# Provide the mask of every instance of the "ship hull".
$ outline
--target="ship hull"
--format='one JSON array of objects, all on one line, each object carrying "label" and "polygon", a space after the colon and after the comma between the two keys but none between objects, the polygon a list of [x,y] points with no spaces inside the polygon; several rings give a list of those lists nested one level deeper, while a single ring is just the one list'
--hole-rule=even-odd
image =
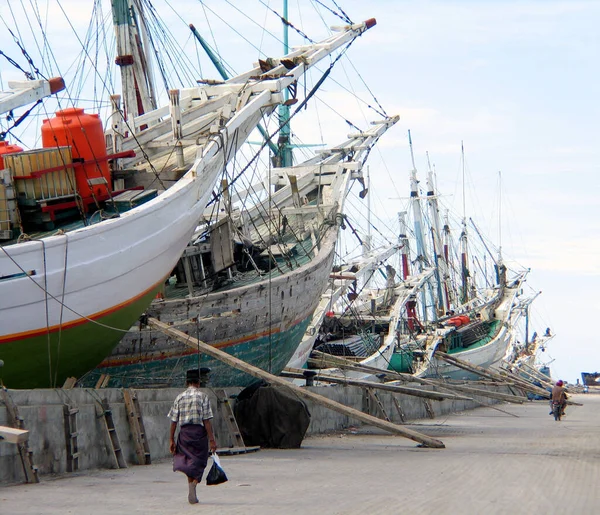
[{"label": "ship hull", "polygon": [[[155,301],[148,310],[148,314],[170,324],[175,328],[233,355],[250,364],[274,374],[279,374],[293,355],[304,335],[316,307],[326,287],[333,261],[337,228],[332,228],[319,253],[314,259],[294,271],[249,285],[199,297],[175,301]],[[199,366],[211,368],[208,385],[216,387],[244,386],[254,381],[252,377],[201,354],[193,347],[193,341],[186,345],[150,327],[130,331],[107,359],[83,378],[83,384],[91,385],[103,374],[109,375],[109,387],[135,387],[155,385],[180,386],[184,383],[187,369]]]},{"label": "ship hull", "polygon": [[[449,352],[450,355],[468,363],[486,369],[493,368],[502,361],[510,342],[509,334],[504,327],[503,327],[493,341],[483,346],[469,350],[469,349],[457,352]],[[428,378],[442,377],[447,379],[458,380],[480,380],[481,376],[459,368],[441,360],[434,359],[431,364],[423,374],[419,374],[419,377]]]},{"label": "ship hull", "polygon": [[[217,176],[224,164],[224,152],[213,152],[195,164],[192,170],[160,196],[115,218],[66,233],[3,247],[0,252],[0,360],[4,361],[2,376],[5,385],[11,388],[54,387],[62,385],[58,378],[77,376],[97,365],[111,350],[122,337],[124,329],[129,328],[149,304],[158,287],[174,268],[188,242],[207,203]],[[74,343],[67,348],[81,347],[89,353],[89,359],[83,359],[85,366],[65,353],[63,338],[66,331]],[[114,329],[108,329],[93,322],[107,313],[120,312],[122,306],[129,306]],[[39,365],[46,363],[47,370],[34,379],[21,373],[32,358]],[[243,136],[234,145],[239,145],[258,122],[260,112],[243,122],[240,129]],[[100,339],[94,333],[104,333],[104,328],[111,333]],[[53,348],[58,355],[52,359]],[[48,334],[52,342],[48,348]],[[78,327],[72,333],[70,327]],[[145,302],[136,302],[143,297]]]}]

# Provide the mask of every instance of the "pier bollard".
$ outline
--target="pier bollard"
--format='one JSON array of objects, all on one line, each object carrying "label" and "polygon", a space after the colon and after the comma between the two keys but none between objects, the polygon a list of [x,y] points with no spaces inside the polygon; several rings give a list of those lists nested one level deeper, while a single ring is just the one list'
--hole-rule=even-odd
[{"label": "pier bollard", "polygon": [[306,370],[302,373],[305,378],[306,383],[305,386],[310,387],[310,386],[314,386],[314,378],[317,374],[317,372],[310,370]]}]

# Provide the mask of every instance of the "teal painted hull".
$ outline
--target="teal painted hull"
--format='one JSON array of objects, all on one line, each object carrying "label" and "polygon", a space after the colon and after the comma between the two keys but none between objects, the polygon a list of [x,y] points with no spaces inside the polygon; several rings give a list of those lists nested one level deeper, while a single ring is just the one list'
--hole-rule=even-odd
[{"label": "teal painted hull", "polygon": [[[208,387],[221,387],[246,386],[258,380],[251,375],[229,366],[220,361],[182,346],[180,353],[175,353],[167,357],[127,363],[102,366],[86,374],[82,379],[83,386],[94,386],[102,374],[110,374],[109,387],[179,387],[184,385],[186,371],[191,368],[206,367],[210,368]],[[283,332],[274,333],[270,336],[263,336],[228,346],[220,349],[250,364],[276,375],[283,370],[301,341],[311,319],[310,316]]]}]

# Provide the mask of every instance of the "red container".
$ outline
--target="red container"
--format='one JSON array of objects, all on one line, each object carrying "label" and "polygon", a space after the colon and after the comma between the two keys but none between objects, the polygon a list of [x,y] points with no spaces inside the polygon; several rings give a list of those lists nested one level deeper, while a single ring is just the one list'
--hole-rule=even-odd
[{"label": "red container", "polygon": [[8,154],[21,152],[25,150],[17,145],[12,145],[5,141],[0,141],[0,170],[4,170],[4,161],[2,157],[3,154]]},{"label": "red container", "polygon": [[94,196],[104,198],[108,195],[111,182],[110,172],[106,158],[107,153],[104,133],[102,123],[97,114],[86,114],[82,108],[68,108],[56,112],[54,118],[44,120],[42,127],[42,144],[44,148],[53,148],[61,146],[71,146],[74,163],[78,161],[90,162],[82,166],[74,167],[78,192],[83,199]]}]

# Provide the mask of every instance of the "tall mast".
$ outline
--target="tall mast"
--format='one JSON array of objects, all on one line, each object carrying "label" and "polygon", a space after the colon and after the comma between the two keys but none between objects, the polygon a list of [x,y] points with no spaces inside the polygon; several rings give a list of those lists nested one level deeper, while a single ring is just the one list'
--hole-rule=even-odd
[{"label": "tall mast", "polygon": [[438,291],[437,307],[442,316],[448,311],[449,302],[448,287],[448,266],[442,249],[440,227],[440,221],[438,201],[435,191],[433,172],[428,153],[426,153],[428,165],[427,182],[427,200],[430,210],[430,215],[432,223],[432,230],[433,248],[436,271],[436,276]]},{"label": "tall mast", "polygon": [[[410,275],[409,241],[407,235],[406,212],[400,212],[398,215],[400,231],[399,238],[399,242],[401,258],[403,280],[406,280]],[[413,297],[406,302],[407,323],[409,330],[414,331],[416,324],[416,302]]]},{"label": "tall mast", "polygon": [[409,241],[407,235],[406,212],[399,212],[398,216],[400,231],[398,242],[400,247],[401,263],[402,275],[404,281],[409,277],[410,273],[409,260]]},{"label": "tall mast", "polygon": [[465,187],[465,169],[464,146],[463,142],[461,140],[462,175],[463,208],[462,229],[460,238],[461,246],[461,277],[462,281],[461,294],[461,303],[464,304],[468,301],[468,279],[469,275],[468,266],[468,242],[467,235],[466,212]]},{"label": "tall mast", "polygon": [[414,157],[411,134],[409,129],[408,134],[412,166],[410,181],[410,198],[412,206],[415,230],[415,234],[417,246],[417,260],[419,263],[419,271],[422,271],[424,264],[428,261],[425,249],[422,226],[422,214],[418,190],[417,172]]},{"label": "tall mast", "polygon": [[448,210],[447,209],[444,217],[443,236],[443,246],[444,258],[447,266],[448,274],[448,305],[451,306],[455,304],[456,297],[455,294],[455,277],[450,275],[452,269],[454,271],[451,261],[452,256],[450,252],[451,239],[451,235]]},{"label": "tall mast", "polygon": [[[409,129],[408,134],[412,166],[410,181],[410,201],[412,205],[416,240],[418,269],[422,273],[425,264],[429,262],[425,249],[422,226],[422,214],[418,190],[417,172],[414,157],[411,134]],[[427,308],[425,291],[423,288],[421,293],[422,299],[422,310],[423,320],[427,321]]]},{"label": "tall mast", "polygon": [[502,254],[502,236],[501,227],[502,221],[501,217],[502,197],[502,180],[501,173],[499,170],[499,193],[500,197],[499,202],[499,218],[498,222],[499,232],[499,244],[497,264],[497,282],[501,289],[506,285],[506,267],[503,263]]},{"label": "tall mast", "polygon": [[[367,254],[371,250],[372,246],[372,240],[371,217],[371,206],[370,199],[371,195],[367,194],[367,232],[365,240],[362,246],[363,254]],[[370,173],[368,165],[366,168],[366,184],[363,189],[368,192],[370,189]]]},{"label": "tall mast", "polygon": [[117,55],[115,62],[120,68],[122,93],[125,106],[125,119],[131,119],[156,108],[156,102],[152,92],[153,88],[149,75],[149,67],[143,51],[140,36],[137,25],[137,19],[141,16],[139,12],[136,17],[133,0],[111,0],[112,9],[117,45]]},{"label": "tall mast", "polygon": [[[276,166],[283,167],[289,167],[293,165],[293,161],[292,148],[290,144],[290,134],[291,132],[289,124],[290,114],[289,106],[286,105],[289,98],[289,94],[287,89],[283,90],[285,102],[279,105],[278,111],[281,129],[280,131],[277,145],[279,150],[278,154],[279,160]],[[283,43],[284,55],[289,54],[289,34],[287,21],[288,19],[288,0],[283,0]]]}]

